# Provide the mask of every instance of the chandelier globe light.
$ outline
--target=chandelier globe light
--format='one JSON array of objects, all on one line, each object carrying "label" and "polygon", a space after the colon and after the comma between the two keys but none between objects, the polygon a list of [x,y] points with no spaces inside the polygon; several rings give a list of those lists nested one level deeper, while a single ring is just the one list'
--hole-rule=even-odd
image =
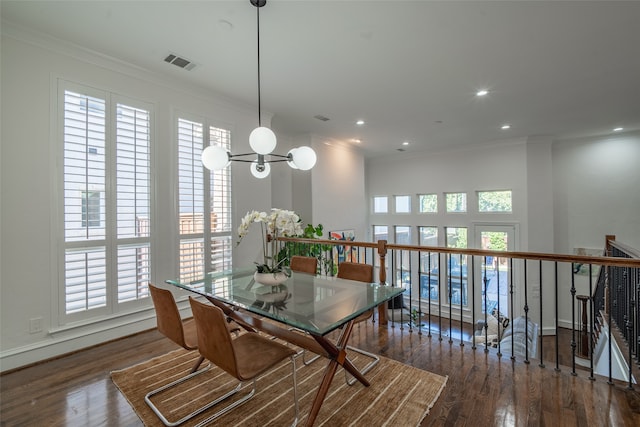
[{"label": "chandelier globe light", "polygon": [[[285,162],[293,169],[298,169],[303,171],[310,170],[315,165],[317,158],[315,151],[310,147],[304,146],[291,149],[286,155],[273,154],[277,144],[276,134],[269,127],[262,126],[261,117],[261,86],[260,63],[260,8],[266,5],[266,0],[248,0],[257,10],[257,42],[258,108],[258,126],[249,134],[249,144],[254,153],[232,154],[227,150],[219,146],[211,145],[204,149],[201,156],[203,165],[210,170],[214,171],[224,169],[233,161],[245,162],[250,163],[250,171],[253,176],[260,179],[268,177],[271,169],[270,163]],[[247,160],[246,156],[256,156],[255,160]]]}]

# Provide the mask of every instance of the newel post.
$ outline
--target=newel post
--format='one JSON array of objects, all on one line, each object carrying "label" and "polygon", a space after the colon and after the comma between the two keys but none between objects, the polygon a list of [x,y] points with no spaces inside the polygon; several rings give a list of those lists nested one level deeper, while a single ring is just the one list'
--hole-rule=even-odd
[{"label": "newel post", "polygon": [[[385,263],[387,251],[387,240],[378,240],[378,254],[380,263],[379,274],[379,283],[386,285],[386,263]],[[378,306],[378,316],[380,325],[387,325],[388,321],[387,316],[387,303]]]}]

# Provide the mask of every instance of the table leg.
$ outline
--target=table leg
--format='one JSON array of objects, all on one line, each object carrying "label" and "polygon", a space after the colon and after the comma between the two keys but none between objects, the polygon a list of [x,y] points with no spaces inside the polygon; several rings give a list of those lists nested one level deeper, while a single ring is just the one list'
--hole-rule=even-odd
[{"label": "table leg", "polygon": [[345,325],[336,345],[329,340],[322,336],[314,336],[315,340],[325,349],[329,356],[330,361],[325,371],[322,381],[314,399],[309,415],[306,422],[306,426],[312,426],[316,419],[339,365],[345,369],[360,381],[364,386],[369,386],[369,383],[359,371],[349,360],[346,353],[347,345],[350,336],[354,325],[353,320]]}]

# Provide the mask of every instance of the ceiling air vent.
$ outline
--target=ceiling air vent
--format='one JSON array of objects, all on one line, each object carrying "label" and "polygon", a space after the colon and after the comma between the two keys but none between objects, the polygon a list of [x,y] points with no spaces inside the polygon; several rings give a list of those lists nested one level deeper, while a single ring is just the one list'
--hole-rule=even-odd
[{"label": "ceiling air vent", "polygon": [[193,69],[196,65],[196,64],[184,58],[178,56],[174,54],[170,54],[163,60],[166,62],[172,64],[189,71]]},{"label": "ceiling air vent", "polygon": [[316,115],[313,117],[324,122],[329,121],[330,119],[324,116],[320,115]]}]

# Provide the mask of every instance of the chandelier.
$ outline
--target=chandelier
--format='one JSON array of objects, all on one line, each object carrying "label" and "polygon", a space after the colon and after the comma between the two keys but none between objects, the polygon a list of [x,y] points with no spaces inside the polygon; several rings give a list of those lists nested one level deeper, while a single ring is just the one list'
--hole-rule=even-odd
[{"label": "chandelier", "polygon": [[[251,163],[250,170],[253,176],[257,178],[266,178],[270,172],[270,163],[285,162],[293,169],[310,170],[315,164],[317,159],[315,151],[311,147],[303,146],[291,149],[286,155],[273,154],[273,151],[277,144],[276,136],[272,130],[267,127],[262,126],[261,117],[261,85],[260,62],[260,8],[266,4],[266,0],[250,0],[251,4],[256,7],[257,15],[257,65],[258,87],[258,127],[251,132],[249,138],[250,147],[255,152],[240,154],[232,154],[222,146],[211,145],[205,148],[202,153],[202,162],[205,167],[211,170],[219,170],[225,168],[233,161]],[[251,155],[254,159],[247,159]]]}]

